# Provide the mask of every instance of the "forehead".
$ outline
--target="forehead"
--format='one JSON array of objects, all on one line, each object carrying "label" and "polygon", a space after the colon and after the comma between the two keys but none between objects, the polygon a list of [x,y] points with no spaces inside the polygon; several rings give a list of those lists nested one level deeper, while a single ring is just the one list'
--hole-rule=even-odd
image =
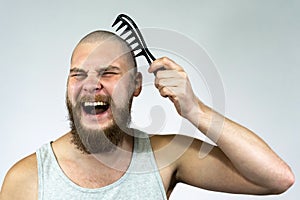
[{"label": "forehead", "polygon": [[121,68],[128,69],[130,64],[127,59],[128,55],[128,50],[123,47],[119,42],[112,40],[107,40],[91,43],[87,43],[79,44],[74,50],[71,62],[71,68],[77,67],[88,68],[92,66],[101,66],[106,67],[110,65],[117,66]]}]

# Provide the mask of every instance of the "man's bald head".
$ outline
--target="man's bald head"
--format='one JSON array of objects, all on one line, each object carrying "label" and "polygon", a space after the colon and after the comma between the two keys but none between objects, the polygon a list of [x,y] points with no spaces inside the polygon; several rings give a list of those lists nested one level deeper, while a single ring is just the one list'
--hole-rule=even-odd
[{"label": "man's bald head", "polygon": [[88,34],[81,39],[76,46],[72,54],[71,60],[71,64],[73,63],[73,59],[74,53],[76,50],[80,45],[89,44],[97,44],[101,45],[102,42],[109,41],[113,41],[119,44],[123,52],[126,57],[128,64],[133,67],[136,68],[136,61],[134,57],[134,55],[131,48],[127,43],[127,42],[117,35],[111,32],[102,30],[96,30],[98,31],[94,31]]}]

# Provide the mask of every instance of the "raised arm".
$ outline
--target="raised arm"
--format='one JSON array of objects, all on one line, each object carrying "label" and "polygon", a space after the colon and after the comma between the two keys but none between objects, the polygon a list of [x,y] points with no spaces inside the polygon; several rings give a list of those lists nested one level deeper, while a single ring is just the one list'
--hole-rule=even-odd
[{"label": "raised arm", "polygon": [[[162,97],[168,97],[174,104],[178,113],[196,126],[199,130],[205,134],[217,144],[217,148],[197,140],[195,140],[192,144],[176,162],[176,169],[175,178],[177,182],[182,182],[202,188],[211,190],[235,193],[258,194],[275,194],[284,192],[294,183],[294,176],[288,165],[274,153],[270,147],[260,138],[254,133],[248,129],[224,117],[205,105],[195,96],[188,78],[183,68],[168,58],[164,57],[153,62],[148,71],[153,72],[163,66],[167,70],[162,70],[157,72],[155,83]],[[207,155],[203,157],[199,157],[199,153],[200,149],[204,144],[208,150]]]}]

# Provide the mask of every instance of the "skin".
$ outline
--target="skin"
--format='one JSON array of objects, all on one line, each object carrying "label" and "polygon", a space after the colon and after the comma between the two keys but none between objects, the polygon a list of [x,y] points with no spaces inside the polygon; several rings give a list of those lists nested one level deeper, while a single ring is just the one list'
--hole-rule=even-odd
[{"label": "skin", "polygon": [[[162,97],[169,98],[174,105],[179,115],[187,119],[215,142],[218,146],[211,146],[201,141],[176,134],[167,136],[155,135],[151,137],[151,143],[166,193],[169,196],[177,183],[181,182],[205,189],[232,193],[255,194],[278,194],[287,190],[294,182],[294,176],[288,165],[274,153],[266,143],[254,133],[246,128],[220,115],[204,104],[195,96],[187,75],[183,68],[168,58],[164,57],[156,60],[150,66],[148,72],[152,73],[163,66],[165,70],[158,71],[155,78],[155,84]],[[122,49],[114,42],[109,42],[106,48],[96,50],[97,44],[84,44],[77,47],[74,52],[71,69],[78,68],[85,70],[86,77],[79,77],[70,75],[68,81],[68,95],[73,103],[78,96],[88,93],[92,94],[99,93],[112,96],[116,101],[118,105],[122,105],[123,101],[118,101],[116,94],[124,99],[138,96],[141,90],[142,78],[141,73],[127,73],[132,69],[123,57],[115,59]],[[71,180],[82,187],[91,188],[103,187],[116,181],[124,174],[130,163],[133,146],[133,138],[127,134],[118,151],[107,153],[100,153],[96,155],[82,154],[71,142],[71,134],[67,133],[53,143],[52,147],[62,169]],[[1,192],[1,199],[37,199],[38,184],[36,154],[32,154],[15,164],[6,175]],[[83,124],[93,129],[102,128],[112,123],[113,114],[110,109],[105,115],[101,116],[96,120],[87,118],[83,118]],[[112,76],[103,77],[99,76],[99,70],[106,66],[117,66],[117,73]],[[179,157],[170,163],[168,152],[162,150],[166,147],[184,152]],[[199,150],[204,144],[209,150],[206,156],[199,158]],[[183,149],[183,143],[191,141],[187,149]],[[110,167],[99,161],[101,159],[110,162]],[[216,120],[222,122],[222,127],[218,126]]]}]

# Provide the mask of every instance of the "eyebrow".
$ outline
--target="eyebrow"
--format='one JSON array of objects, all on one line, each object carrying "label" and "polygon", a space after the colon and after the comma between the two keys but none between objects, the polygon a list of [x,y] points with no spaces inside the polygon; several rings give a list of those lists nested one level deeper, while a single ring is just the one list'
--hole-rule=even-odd
[{"label": "eyebrow", "polygon": [[[120,68],[116,66],[109,65],[109,66],[105,68],[102,68],[99,70],[96,70],[100,72],[114,70],[120,71]],[[86,73],[86,70],[79,68],[75,67],[71,69],[70,68],[70,73],[77,73],[79,72]]]},{"label": "eyebrow", "polygon": [[70,69],[70,73],[80,72],[85,73],[86,71],[82,69],[78,68],[75,67],[75,68]]},{"label": "eyebrow", "polygon": [[[108,67],[104,68],[104,71],[115,70],[121,71],[120,70],[120,68],[116,66],[109,65]],[[102,71],[102,70],[101,69],[101,71]]]}]

